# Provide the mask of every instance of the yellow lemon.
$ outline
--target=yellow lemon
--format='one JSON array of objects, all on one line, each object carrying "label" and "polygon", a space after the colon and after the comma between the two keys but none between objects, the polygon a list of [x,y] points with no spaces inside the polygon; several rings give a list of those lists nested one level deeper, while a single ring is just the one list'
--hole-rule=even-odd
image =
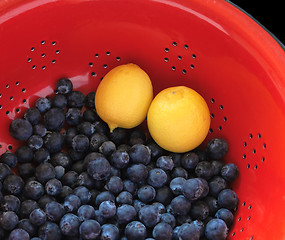
[{"label": "yellow lemon", "polygon": [[210,113],[207,104],[201,95],[192,89],[184,86],[179,86],[175,87],[171,87],[163,90],[153,99],[147,115],[147,123],[150,134],[159,146],[169,151],[180,153],[189,151],[200,145],[206,137],[208,133],[210,125]]},{"label": "yellow lemon", "polygon": [[145,120],[147,113],[149,107],[153,98],[153,89],[151,81],[146,72],[141,69],[138,65],[129,62],[128,64],[120,65],[109,71],[104,77],[97,89],[95,97],[95,104],[96,110],[101,119],[107,123],[111,132],[117,127],[128,128],[132,128],[137,126]]}]

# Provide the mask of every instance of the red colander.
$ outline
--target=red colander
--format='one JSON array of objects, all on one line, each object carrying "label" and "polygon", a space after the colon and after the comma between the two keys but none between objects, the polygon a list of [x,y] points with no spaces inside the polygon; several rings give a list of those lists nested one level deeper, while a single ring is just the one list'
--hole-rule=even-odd
[{"label": "red colander", "polygon": [[266,31],[247,15],[229,2],[222,0],[58,0],[8,0],[0,2],[0,121],[1,125],[0,142],[0,153],[17,148],[21,143],[12,139],[8,131],[11,120],[22,116],[25,110],[34,104],[36,98],[53,94],[57,79],[68,76],[73,82],[75,88],[86,93],[95,90],[103,76],[111,69],[120,64],[131,62],[136,63],[148,73],[152,81],[155,94],[167,87],[181,85],[185,85],[198,91],[206,100],[210,109],[212,121],[208,138],[219,137],[225,138],[229,143],[229,152],[226,160],[237,164],[240,170],[240,176],[233,187],[240,199],[234,225],[227,239],[253,240],[285,239],[285,162],[283,158],[285,142],[285,58],[284,47]]}]

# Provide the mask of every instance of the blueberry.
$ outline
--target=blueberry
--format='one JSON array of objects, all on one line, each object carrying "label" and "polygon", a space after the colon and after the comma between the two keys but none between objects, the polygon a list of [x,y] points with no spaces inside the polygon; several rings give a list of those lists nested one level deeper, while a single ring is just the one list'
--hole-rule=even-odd
[{"label": "blueberry", "polygon": [[[184,215],[176,216],[176,224],[179,226],[185,223],[191,223],[193,221],[191,217],[187,214],[188,215]],[[169,208],[170,211],[168,211],[169,213],[173,212],[172,208]],[[170,206],[171,205],[167,206],[170,207]]]},{"label": "blueberry", "polygon": [[161,187],[166,183],[167,179],[167,175],[164,170],[163,170],[160,168],[155,168],[149,171],[149,175],[147,179],[148,184],[149,184],[154,187],[157,188]]},{"label": "blueberry", "polygon": [[30,240],[29,234],[24,230],[22,229],[14,229],[9,235],[9,236],[8,240]]},{"label": "blueberry", "polygon": [[119,169],[122,169],[127,167],[129,163],[130,159],[129,154],[125,151],[119,150],[117,150],[113,152],[110,157],[110,161],[113,166]]},{"label": "blueberry", "polygon": [[133,205],[136,210],[137,214],[139,212],[142,207],[146,206],[147,205],[143,202],[137,199],[136,199],[134,200],[133,201]]},{"label": "blueberry", "polygon": [[46,98],[42,97],[38,99],[37,99],[35,103],[36,108],[41,112],[39,113],[44,113],[50,109],[51,107],[51,102],[49,98]]},{"label": "blueberry", "polygon": [[54,167],[59,166],[61,166],[65,168],[65,169],[69,169],[71,165],[71,161],[72,161],[70,157],[67,153],[63,152],[58,152],[54,154],[51,157],[50,161],[49,161]]},{"label": "blueberry", "polygon": [[85,97],[83,93],[79,91],[71,91],[67,96],[68,107],[69,106],[73,108],[82,108],[84,106],[85,102]]},{"label": "blueberry", "polygon": [[119,194],[123,189],[123,182],[121,178],[117,176],[113,176],[106,182],[105,188],[109,191],[115,195]]},{"label": "blueberry", "polygon": [[154,227],[160,220],[160,215],[157,209],[152,205],[145,205],[139,210],[139,214],[138,215],[141,222],[147,227]]},{"label": "blueberry", "polygon": [[86,221],[84,220],[94,219],[95,217],[95,208],[94,210],[93,206],[89,205],[84,205],[80,206],[77,212],[77,216],[79,217],[80,221]]},{"label": "blueberry", "polygon": [[151,159],[155,160],[161,156],[165,153],[164,149],[159,146],[155,141],[151,139],[147,145],[151,151]]},{"label": "blueberry", "polygon": [[8,175],[12,174],[10,167],[6,164],[4,163],[0,163],[0,181],[2,182]]},{"label": "blueberry", "polygon": [[44,147],[52,154],[60,151],[62,148],[64,144],[64,138],[61,133],[57,132],[50,132],[52,133],[48,133],[44,138]]},{"label": "blueberry", "polygon": [[91,108],[95,108],[95,94],[97,94],[93,91],[94,92],[90,92],[86,95],[85,100],[85,106]]},{"label": "blueberry", "polygon": [[105,180],[109,177],[110,173],[110,168],[111,168],[110,164],[106,158],[102,157],[97,157],[88,163],[87,170],[87,171],[92,178],[96,180]]},{"label": "blueberry", "polygon": [[99,236],[101,232],[101,228],[99,223],[95,220],[86,220],[80,225],[79,230],[80,235],[83,240],[95,240]]},{"label": "blueberry", "polygon": [[200,232],[200,239],[204,236],[205,228],[205,226],[203,222],[199,220],[195,220],[191,222],[190,225],[192,225],[197,228]]},{"label": "blueberry", "polygon": [[191,202],[186,198],[182,195],[176,196],[178,197],[173,198],[170,204],[172,211],[174,215],[187,215],[187,214],[190,210],[191,206]]},{"label": "blueberry", "polygon": [[205,235],[207,239],[212,240],[225,240],[227,237],[228,233],[228,229],[226,224],[223,220],[219,219],[211,219],[207,224],[205,228]]},{"label": "blueberry", "polygon": [[99,150],[99,152],[108,157],[116,151],[116,145],[111,141],[106,141],[102,143],[98,150]]},{"label": "blueberry", "polygon": [[9,175],[4,179],[3,184],[3,188],[7,193],[8,194],[19,195],[22,191],[24,187],[24,182],[21,177],[14,175]]},{"label": "blueberry", "polygon": [[116,144],[116,146],[118,146],[124,143],[125,143],[125,141],[127,137],[127,133],[126,129],[122,128],[118,128],[120,127],[116,128],[109,134],[109,136],[110,140]]},{"label": "blueberry", "polygon": [[57,180],[59,179],[53,178],[46,182],[45,186],[45,190],[47,194],[52,196],[56,196],[60,194],[62,190],[62,185],[61,181]]},{"label": "blueberry", "polygon": [[211,179],[208,183],[209,183],[209,190],[211,195],[215,197],[217,197],[219,193],[223,190],[227,188],[228,185],[225,179],[219,176],[215,176],[215,177]]},{"label": "blueberry", "polygon": [[127,168],[127,175],[130,180],[136,183],[140,182],[144,180],[148,177],[148,171],[146,166],[142,164],[134,164]]},{"label": "blueberry", "polygon": [[79,197],[81,202],[81,204],[86,204],[90,201],[91,197],[91,194],[89,190],[84,186],[79,186],[74,189],[73,194]]},{"label": "blueberry", "polygon": [[53,166],[50,163],[46,162],[44,163],[42,163],[36,167],[35,174],[36,180],[43,184],[44,184],[51,179],[55,178],[55,170]]},{"label": "blueberry", "polygon": [[65,95],[61,94],[56,94],[51,100],[51,106],[54,108],[66,109],[65,108],[67,105],[67,100]]},{"label": "blueberry", "polygon": [[183,186],[183,195],[188,199],[191,201],[199,199],[203,194],[205,192],[205,188],[204,183],[200,180],[202,179],[197,178],[187,179]]},{"label": "blueberry", "polygon": [[87,109],[83,112],[83,116],[84,120],[89,122],[92,123],[99,120],[99,116],[98,115],[94,109]]},{"label": "blueberry", "polygon": [[48,131],[60,131],[62,128],[64,124],[65,120],[65,115],[63,109],[57,108],[55,107],[50,109],[44,114],[43,121],[44,124]]},{"label": "blueberry", "polygon": [[56,86],[56,92],[57,92],[61,94],[66,94],[70,93],[73,89],[73,85],[71,81],[67,78],[62,78],[58,80]]},{"label": "blueberry", "polygon": [[175,240],[179,240],[179,236],[178,235],[180,228],[180,226],[176,226],[173,230],[172,239]]},{"label": "blueberry", "polygon": [[137,189],[138,189],[137,184],[128,179],[124,179],[126,180],[123,180],[123,184],[124,186],[123,190],[130,192],[132,195],[136,193]]},{"label": "blueberry", "polygon": [[163,187],[156,189],[156,195],[155,200],[164,204],[164,205],[168,205],[171,201],[173,197],[173,194],[171,190],[168,186],[163,186]]},{"label": "blueberry", "polygon": [[218,210],[215,215],[216,218],[221,219],[225,222],[228,228],[230,228],[232,226],[234,219],[233,213],[229,210],[224,208],[222,208]]},{"label": "blueberry", "polygon": [[195,168],[195,172],[197,176],[205,179],[208,180],[214,176],[214,169],[212,164],[211,163],[211,162],[206,161],[202,161],[200,162],[199,162]]},{"label": "blueberry", "polygon": [[72,143],[73,136],[74,138],[78,133],[77,128],[73,127],[68,127],[70,128],[67,128],[64,134],[64,141],[67,146],[71,147]]},{"label": "blueberry", "polygon": [[45,223],[47,219],[46,213],[41,209],[38,209],[40,208],[34,210],[30,213],[29,218],[30,222],[34,225],[37,226],[39,226]]},{"label": "blueberry", "polygon": [[172,158],[169,156],[161,156],[157,159],[156,163],[156,167],[163,169],[165,171],[170,171],[174,168],[174,164]]},{"label": "blueberry", "polygon": [[31,237],[36,235],[37,231],[37,230],[36,226],[31,223],[29,219],[24,219],[20,220],[17,227],[18,229],[22,229],[26,231],[29,235]]},{"label": "blueberry", "polygon": [[190,213],[191,218],[194,219],[200,220],[202,221],[206,219],[209,215],[209,208],[207,204],[203,201],[200,200],[192,202]]},{"label": "blueberry", "polygon": [[[71,149],[68,150],[68,154],[71,160],[71,161],[75,163],[79,161],[83,161],[84,157],[86,156],[86,152],[81,152],[75,151],[75,150],[71,148]],[[86,170],[86,166],[84,164],[84,170]]]},{"label": "blueberry", "polygon": [[79,230],[80,222],[79,218],[75,215],[71,213],[66,213],[61,219],[59,224],[60,228],[62,234],[70,237],[74,237],[79,235]]},{"label": "blueberry", "polygon": [[28,120],[22,119],[14,119],[11,123],[9,127],[9,131],[11,136],[17,140],[26,140],[31,136],[33,132],[33,128],[31,124]]},{"label": "blueberry", "polygon": [[44,195],[44,188],[42,184],[39,182],[34,180],[26,183],[24,187],[24,195],[28,198],[33,200],[37,200]]},{"label": "blueberry", "polygon": [[181,159],[183,155],[180,153],[171,153],[173,152],[169,153],[169,155],[172,159],[174,164],[174,168],[179,167],[181,167]]},{"label": "blueberry", "polygon": [[65,211],[69,213],[73,213],[77,212],[80,206],[81,206],[81,202],[79,197],[73,194],[71,194],[67,196],[66,197],[64,200],[63,204]]},{"label": "blueberry", "polygon": [[146,165],[150,162],[151,158],[151,150],[146,145],[140,144],[135,144],[129,149],[128,153],[132,162],[135,163],[141,163],[145,165]]},{"label": "blueberry", "polygon": [[98,206],[104,201],[110,200],[111,201],[115,201],[115,196],[111,193],[109,191],[105,191],[100,193],[99,193],[96,198],[95,203],[96,206]]},{"label": "blueberry", "polygon": [[137,221],[133,221],[129,223],[128,223],[125,229],[125,234],[128,240],[144,240],[146,238],[147,234],[147,230],[145,226],[142,222]]},{"label": "blueberry", "polygon": [[33,151],[30,147],[26,146],[20,146],[20,147],[16,149],[15,153],[17,157],[18,161],[18,162],[23,163],[27,163],[32,162],[34,155]]},{"label": "blueberry", "polygon": [[115,201],[108,200],[107,201],[103,201],[99,206],[99,211],[100,215],[107,219],[112,217],[115,216],[116,212],[116,206],[114,202]]},{"label": "blueberry", "polygon": [[213,166],[214,170],[214,176],[220,175],[221,170],[224,165],[222,161],[215,160],[211,162]]},{"label": "blueberry", "polygon": [[167,223],[168,224],[172,227],[173,230],[176,225],[176,218],[174,217],[175,216],[169,213],[163,213],[160,218],[160,221],[163,222]]},{"label": "blueberry", "polygon": [[225,165],[224,165],[221,170],[221,175],[226,181],[231,182],[235,180],[239,175],[239,171],[236,165],[232,163],[230,163]]},{"label": "blueberry", "polygon": [[199,227],[198,229],[195,225],[187,223],[185,223],[181,225],[178,231],[178,236],[179,240],[199,240],[200,238],[200,234]]},{"label": "blueberry", "polygon": [[48,220],[55,222],[59,221],[65,213],[65,210],[63,205],[55,201],[50,201],[52,202],[47,203],[45,207],[45,209],[46,215]]},{"label": "blueberry", "polygon": [[28,218],[31,212],[35,209],[39,208],[39,206],[37,202],[33,200],[29,200],[31,199],[23,201],[22,200],[19,212],[19,216],[22,218]]},{"label": "blueberry", "polygon": [[172,228],[169,224],[164,222],[160,222],[153,228],[152,235],[156,240],[171,240],[172,238],[172,232],[173,232]]},{"label": "blueberry", "polygon": [[208,143],[206,149],[207,154],[209,157],[210,158],[216,160],[221,159],[225,156],[228,151],[228,146],[227,141],[221,138],[212,138]]},{"label": "blueberry", "polygon": [[131,205],[127,204],[120,205],[117,209],[116,215],[118,223],[121,224],[126,224],[134,220],[135,220],[137,213],[136,209]]},{"label": "blueberry", "polygon": [[121,177],[121,170],[111,165],[110,172],[110,177],[114,176]]},{"label": "blueberry", "polygon": [[32,163],[24,163],[18,166],[18,170],[19,176],[23,178],[23,179],[27,179],[33,176],[34,176],[35,170],[35,169]]},{"label": "blueberry", "polygon": [[0,158],[0,163],[2,163],[6,164],[11,168],[15,167],[17,165],[18,161],[18,160],[17,156],[13,153],[9,151],[7,151],[1,155]]},{"label": "blueberry", "polygon": [[64,201],[65,198],[69,195],[73,193],[73,189],[70,187],[66,185],[63,185],[62,191],[59,195],[58,197],[57,195],[57,199],[61,200],[59,201]]},{"label": "blueberry", "polygon": [[116,240],[119,239],[120,235],[118,227],[112,224],[105,224],[101,226],[101,239],[107,239],[114,240],[112,239]]},{"label": "blueberry", "polygon": [[218,204],[218,200],[214,197],[209,195],[207,197],[203,199],[204,201],[207,205],[209,209],[209,216],[214,216],[215,214],[218,210],[220,208]]},{"label": "blueberry", "polygon": [[94,219],[101,225],[105,224],[107,221],[108,220],[104,218],[104,217],[100,215],[99,210],[95,210],[94,212],[95,216]]},{"label": "blueberry", "polygon": [[238,203],[238,199],[237,195],[233,190],[229,189],[225,189],[221,191],[218,196],[218,203],[220,207],[230,209],[228,210],[233,210],[237,208]]},{"label": "blueberry", "polygon": [[197,178],[202,182],[204,187],[203,192],[201,196],[201,198],[203,198],[207,196],[209,192],[209,188],[208,181],[203,178]]},{"label": "blueberry", "polygon": [[80,122],[83,117],[81,110],[78,108],[69,108],[66,112],[65,119],[66,123],[71,126],[77,126]]},{"label": "blueberry", "polygon": [[13,195],[5,195],[0,203],[0,209],[5,212],[6,211],[12,211],[16,213],[19,211],[21,202],[20,202],[19,198]]},{"label": "blueberry", "polygon": [[41,209],[45,209],[46,205],[51,202],[54,201],[56,201],[56,199],[52,196],[46,194],[42,196],[38,201],[39,206]]},{"label": "blueberry", "polygon": [[165,207],[162,203],[158,202],[154,202],[153,201],[152,206],[154,206],[156,210],[157,210],[159,214],[162,214],[166,212],[166,208]]},{"label": "blueberry", "polygon": [[38,135],[42,137],[43,137],[47,134],[47,130],[45,126],[42,124],[40,123],[33,126],[33,133],[34,135]]},{"label": "blueberry", "polygon": [[171,178],[181,177],[187,179],[188,179],[188,172],[182,167],[176,167],[172,170],[171,174]]},{"label": "blueberry", "polygon": [[88,137],[90,137],[93,133],[94,135],[95,130],[95,126],[90,122],[86,121],[84,121],[80,123],[76,128],[78,132],[78,133],[86,135]]},{"label": "blueberry", "polygon": [[61,240],[61,232],[59,227],[58,224],[51,222],[47,221],[46,223],[39,227],[38,231],[38,235],[40,239],[36,239],[38,240],[42,239],[43,240]]},{"label": "blueberry", "polygon": [[33,162],[36,164],[40,164],[45,162],[49,160],[50,158],[50,154],[45,148],[41,148],[39,149],[35,151],[34,150]]},{"label": "blueberry", "polygon": [[106,141],[109,139],[102,133],[96,132],[94,134],[90,136],[90,150],[93,151],[97,152],[98,151],[100,146]]},{"label": "blueberry", "polygon": [[73,149],[78,152],[86,152],[89,148],[89,139],[86,135],[82,134],[79,134],[77,135],[72,138],[72,142],[71,144]]},{"label": "blueberry", "polygon": [[124,151],[130,151],[128,150],[132,147],[130,145],[126,144],[122,144],[118,146],[117,149],[117,150]]},{"label": "blueberry", "polygon": [[140,200],[146,203],[153,201],[155,199],[156,193],[155,189],[151,186],[149,185],[146,185],[142,186],[142,187],[138,189],[137,195]]},{"label": "blueberry", "polygon": [[17,225],[19,221],[19,219],[16,213],[11,211],[6,211],[8,212],[2,212],[0,216],[0,226],[5,230],[10,231],[14,229]]},{"label": "blueberry", "polygon": [[81,173],[78,177],[78,185],[80,186],[84,186],[88,188],[89,189],[93,189],[95,187],[96,181],[85,171]]},{"label": "blueberry", "polygon": [[199,161],[199,157],[196,153],[192,152],[188,152],[184,154],[183,155],[181,159],[181,164],[185,169],[189,170],[191,169],[195,169],[195,168],[197,165]]},{"label": "blueberry", "polygon": [[182,194],[183,192],[183,186],[186,181],[186,179],[181,177],[175,177],[177,178],[173,178],[170,183],[169,186],[173,193],[173,194],[178,195]]}]

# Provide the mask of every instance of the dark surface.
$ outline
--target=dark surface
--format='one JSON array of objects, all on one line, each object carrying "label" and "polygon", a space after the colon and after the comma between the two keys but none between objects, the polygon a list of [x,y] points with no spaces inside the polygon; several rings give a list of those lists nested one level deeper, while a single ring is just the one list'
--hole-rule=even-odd
[{"label": "dark surface", "polygon": [[252,0],[231,0],[231,2],[235,4],[241,8],[253,17],[268,30],[278,38],[283,44],[284,46],[285,42],[285,33],[283,25],[285,20],[285,17],[283,13],[282,14],[283,5],[281,0],[264,1]]}]

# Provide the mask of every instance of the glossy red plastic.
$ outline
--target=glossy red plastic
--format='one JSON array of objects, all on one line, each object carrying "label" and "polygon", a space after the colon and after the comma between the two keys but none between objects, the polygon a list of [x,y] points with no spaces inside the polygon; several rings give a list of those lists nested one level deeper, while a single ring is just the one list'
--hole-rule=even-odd
[{"label": "glossy red plastic", "polygon": [[207,100],[212,116],[211,131],[206,141],[217,136],[225,138],[229,143],[229,152],[225,161],[235,162],[240,170],[240,176],[233,187],[240,199],[235,222],[228,239],[251,240],[285,239],[285,162],[283,158],[285,138],[285,53],[279,44],[253,20],[228,2],[221,0],[53,0],[12,0],[0,2],[0,107],[1,131],[0,136],[1,154],[9,148],[15,149],[21,143],[10,138],[8,130],[11,120],[22,115],[26,108],[33,105],[36,97],[52,95],[57,80],[61,77],[69,77],[74,83],[74,87],[86,93],[95,90],[104,74],[117,65],[129,62],[134,62],[143,68],[149,75],[153,83],[155,94],[168,86],[185,85],[196,90]]}]

